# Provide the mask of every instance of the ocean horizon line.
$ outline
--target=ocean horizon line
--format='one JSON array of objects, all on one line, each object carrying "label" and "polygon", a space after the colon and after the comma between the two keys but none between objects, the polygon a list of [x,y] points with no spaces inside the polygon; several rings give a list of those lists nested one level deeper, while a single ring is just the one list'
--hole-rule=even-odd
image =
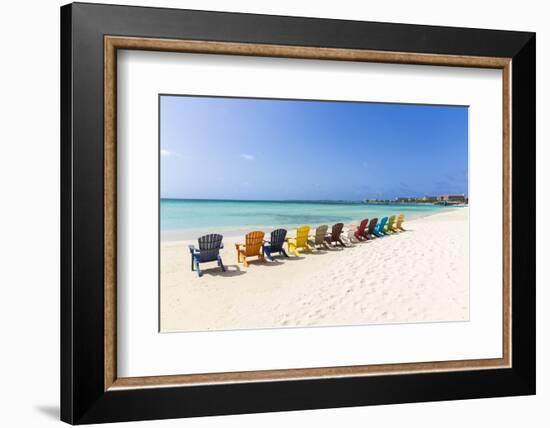
[{"label": "ocean horizon line", "polygon": [[207,198],[183,198],[165,197],[161,197],[160,200],[167,201],[194,201],[202,202],[200,201],[209,202],[266,202],[275,203],[279,202],[284,203],[292,203],[294,202],[301,203],[367,203],[363,200],[356,200],[322,199],[229,199]]},{"label": "ocean horizon line", "polygon": [[[390,199],[381,199],[375,202],[369,202],[368,199],[374,199],[372,198],[368,198],[357,200],[331,199],[233,199],[201,198],[186,198],[162,197],[161,196],[160,201],[179,201],[202,202],[255,202],[278,203],[336,203],[359,204],[383,204],[387,202],[396,202],[396,198]],[[400,202],[400,204],[406,204],[409,202]],[[411,202],[411,204],[417,204],[417,202]]]}]

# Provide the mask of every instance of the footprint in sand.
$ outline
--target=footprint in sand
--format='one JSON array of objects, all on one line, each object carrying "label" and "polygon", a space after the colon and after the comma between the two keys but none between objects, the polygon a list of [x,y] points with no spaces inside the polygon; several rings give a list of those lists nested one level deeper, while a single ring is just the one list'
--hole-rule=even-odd
[{"label": "footprint in sand", "polygon": [[384,311],[383,313],[382,311],[381,317],[382,319],[387,320],[391,319],[394,317],[391,314],[386,311]]}]

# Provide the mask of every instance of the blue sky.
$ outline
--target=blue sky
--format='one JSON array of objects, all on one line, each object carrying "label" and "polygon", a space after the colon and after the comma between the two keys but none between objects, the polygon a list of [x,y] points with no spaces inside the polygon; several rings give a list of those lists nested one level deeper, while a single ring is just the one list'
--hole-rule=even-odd
[{"label": "blue sky", "polygon": [[367,198],[391,199],[401,196],[417,196],[467,192],[468,148],[468,107],[283,100],[274,100],[173,96],[162,95],[160,102],[160,156],[161,198],[272,200],[360,200]]}]

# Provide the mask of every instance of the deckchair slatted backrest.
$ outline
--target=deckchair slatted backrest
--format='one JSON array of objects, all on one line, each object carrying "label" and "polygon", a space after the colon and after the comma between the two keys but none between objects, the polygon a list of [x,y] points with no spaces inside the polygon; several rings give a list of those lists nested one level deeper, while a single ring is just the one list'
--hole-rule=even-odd
[{"label": "deckchair slatted backrest", "polygon": [[271,233],[270,238],[271,250],[273,251],[277,251],[281,250],[285,241],[287,230],[285,229],[277,229]]},{"label": "deckchair slatted backrest", "polygon": [[393,228],[393,225],[395,221],[395,216],[393,215],[389,217],[388,221],[387,225],[388,223],[388,228],[391,229]]},{"label": "deckchair slatted backrest", "polygon": [[219,234],[208,234],[210,235],[205,235],[199,238],[198,241],[200,253],[199,257],[201,262],[204,262],[216,260],[222,243],[223,236]]},{"label": "deckchair slatted backrest", "polygon": [[361,235],[363,234],[366,228],[368,223],[368,219],[363,219],[360,224],[357,230],[357,232]]},{"label": "deckchair slatted backrest", "polygon": [[370,235],[372,235],[374,231],[375,227],[376,226],[378,222],[378,218],[375,218],[371,219],[369,224],[368,227],[367,233]]},{"label": "deckchair slatted backrest", "polygon": [[337,223],[332,226],[331,237],[332,241],[336,241],[339,239],[342,232],[343,226],[344,226],[343,223]]},{"label": "deckchair slatted backrest", "polygon": [[323,244],[328,230],[328,225],[321,225],[316,228],[315,239],[314,243],[316,244],[314,245],[319,245]]},{"label": "deckchair slatted backrest", "polygon": [[396,226],[397,228],[401,228],[401,226],[404,220],[404,214],[400,213],[397,219]]},{"label": "deckchair slatted backrest", "polygon": [[308,235],[309,237],[310,226],[302,226],[297,229],[296,236],[296,246],[299,247],[303,247],[307,245]]},{"label": "deckchair slatted backrest", "polygon": [[246,256],[251,256],[260,254],[260,251],[263,243],[263,239],[265,234],[261,231],[255,231],[247,234],[245,238]]},{"label": "deckchair slatted backrest", "polygon": [[378,225],[377,230],[381,232],[384,232],[384,229],[388,219],[388,217],[383,217]]}]

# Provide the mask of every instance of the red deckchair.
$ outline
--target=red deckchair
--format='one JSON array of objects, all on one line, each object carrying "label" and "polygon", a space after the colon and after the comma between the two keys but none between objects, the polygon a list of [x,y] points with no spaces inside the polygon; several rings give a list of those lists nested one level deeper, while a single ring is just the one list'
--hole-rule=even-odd
[{"label": "red deckchair", "polygon": [[358,238],[356,239],[360,240],[369,239],[365,237],[365,230],[368,224],[368,219],[363,219],[358,227],[354,233],[355,238]]}]

